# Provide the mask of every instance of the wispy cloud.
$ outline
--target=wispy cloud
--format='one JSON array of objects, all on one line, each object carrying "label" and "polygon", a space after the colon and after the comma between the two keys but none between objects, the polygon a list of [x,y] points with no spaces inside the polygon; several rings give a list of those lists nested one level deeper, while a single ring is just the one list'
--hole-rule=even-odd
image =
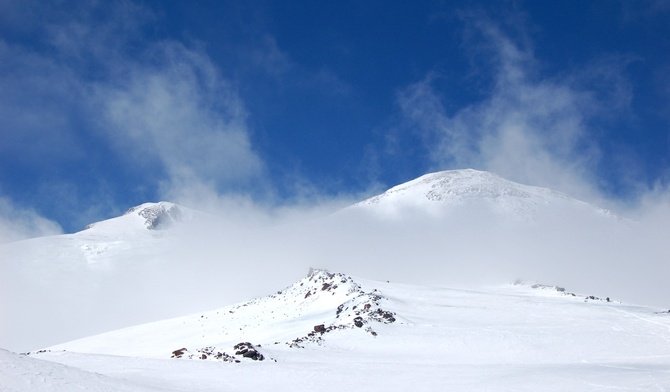
[{"label": "wispy cloud", "polygon": [[[478,269],[499,277],[512,272],[542,280],[557,279],[567,285],[583,289],[591,287],[614,292],[628,299],[659,304],[666,292],[664,285],[657,277],[667,274],[665,263],[669,250],[661,236],[667,231],[669,191],[666,184],[660,183],[651,189],[638,175],[640,168],[634,167],[623,157],[606,160],[620,166],[606,168],[617,172],[620,181],[635,191],[635,202],[617,200],[605,191],[606,185],[600,183],[603,154],[610,153],[601,145],[608,128],[618,122],[631,121],[633,90],[625,75],[625,68],[637,59],[631,56],[615,55],[600,57],[578,68],[551,76],[534,56],[532,42],[518,25],[512,35],[501,23],[495,23],[480,13],[464,14],[467,32],[464,46],[476,61],[472,77],[477,80],[484,79],[485,92],[482,99],[455,109],[445,103],[450,102],[448,90],[443,89],[446,77],[435,71],[398,92],[398,102],[406,127],[423,139],[426,153],[431,158],[432,170],[471,167],[491,171],[518,182],[549,187],[596,204],[615,207],[621,214],[637,221],[626,230],[613,232],[612,225],[580,225],[580,217],[574,216],[562,223],[554,222],[537,230],[484,227],[471,230],[472,221],[464,220],[455,233],[452,226],[437,229],[447,237],[462,239],[441,250],[450,257],[439,268],[456,276],[475,276]],[[645,289],[631,283],[631,279],[645,283]],[[392,233],[398,237],[394,244],[402,244],[401,235]],[[433,235],[431,231],[422,230],[428,239]],[[486,243],[486,250],[479,249],[477,243]],[[423,255],[417,258],[426,261],[433,256]]]},{"label": "wispy cloud", "polygon": [[153,54],[159,66],[133,64],[126,80],[113,83],[96,85],[94,96],[102,109],[103,128],[117,147],[120,155],[128,151],[134,161],[158,161],[164,168],[172,185],[177,186],[192,181],[210,183],[217,189],[223,190],[228,184],[257,178],[262,172],[263,164],[260,158],[252,149],[245,121],[245,109],[232,87],[225,82],[205,55],[195,52],[175,43],[166,43],[155,49]]},{"label": "wispy cloud", "polygon": [[[140,255],[130,269],[111,260],[108,271],[82,280],[81,311],[71,309],[73,329],[102,304],[126,310],[128,302],[141,297],[123,321],[172,316],[206,306],[212,307],[270,293],[305,273],[309,266],[324,267],[370,278],[438,285],[469,285],[506,282],[519,276],[657,305],[667,297],[668,251],[665,240],[670,213],[665,183],[644,194],[639,207],[625,212],[639,222],[624,231],[605,222],[586,222],[582,216],[560,216],[545,227],[509,225],[507,221],[493,221],[478,209],[462,209],[446,220],[420,215],[393,224],[369,215],[322,217],[363,197],[356,195],[325,196],[297,170],[286,176],[293,196],[288,203],[260,203],[238,189],[265,188],[268,165],[254,148],[248,111],[235,85],[202,48],[169,39],[146,42],[138,38],[154,17],[150,11],[127,1],[119,7],[83,6],[71,15],[50,7],[41,10],[34,2],[1,15],[14,29],[33,29],[41,50],[16,42],[0,41],[0,117],[6,120],[0,144],[0,159],[10,156],[26,171],[49,173],[54,168],[88,174],[87,181],[46,183],[33,190],[44,196],[31,204],[97,219],[103,213],[87,212],[92,204],[117,214],[129,207],[114,195],[137,192],[143,197],[164,198],[223,216],[219,222],[177,228],[165,249],[149,263]],[[423,139],[432,170],[471,167],[492,171],[522,183],[548,186],[591,201],[603,200],[596,178],[603,151],[590,136],[602,130],[596,125],[619,120],[627,111],[633,93],[622,72],[632,59],[620,56],[603,57],[570,72],[547,76],[533,53],[532,41],[519,27],[512,33],[481,14],[462,14],[467,26],[464,45],[475,65],[472,78],[481,78],[479,100],[458,108],[447,105],[443,76],[435,70],[399,91],[397,98],[404,123]],[[264,78],[280,83],[291,80],[291,89],[327,89],[330,96],[350,94],[350,86],[327,69],[304,70],[268,35],[257,48],[243,55]],[[60,232],[60,226],[9,198],[0,196],[0,242]],[[43,299],[59,289],[60,281],[44,286],[26,265],[25,283],[41,290],[38,295],[13,282],[37,308],[44,307]],[[406,134],[388,134],[388,151],[369,150],[367,162],[376,163],[382,155],[400,156],[407,147]],[[109,295],[120,280],[129,288],[118,296]],[[103,169],[90,176],[85,167],[97,165]],[[127,173],[134,181],[113,183]],[[17,301],[16,318],[27,312]],[[33,18],[30,27],[19,24],[28,15]],[[81,276],[91,276],[83,259]],[[628,280],[645,281],[644,290]],[[175,276],[184,287],[175,291]],[[116,323],[122,322],[116,312],[110,312]],[[171,309],[156,310],[157,302]]]},{"label": "wispy cloud", "polygon": [[28,238],[43,236],[62,234],[62,230],[59,224],[46,218],[45,218],[35,211],[31,209],[18,206],[9,199],[5,197],[0,196],[0,244],[21,240]]},{"label": "wispy cloud", "polygon": [[514,39],[500,26],[481,14],[475,14],[465,17],[468,33],[465,45],[482,64],[477,65],[487,70],[491,81],[485,98],[451,112],[442,103],[449,95],[437,89],[434,84],[443,76],[434,72],[399,92],[398,101],[405,120],[424,138],[434,169],[453,167],[474,167],[491,171],[520,182],[551,187],[579,197],[600,201],[596,178],[602,152],[592,137],[592,131],[600,132],[593,124],[594,120],[607,116],[615,109],[618,115],[626,111],[632,92],[621,72],[628,59],[614,57],[596,62],[572,73],[549,76],[544,75],[540,63],[534,58],[532,45],[528,39]]},{"label": "wispy cloud", "polygon": [[[15,167],[14,172],[25,171],[28,178],[34,173],[54,172],[50,181],[56,178],[65,183],[52,185],[57,188],[70,188],[76,193],[72,199],[87,206],[70,205],[62,210],[77,214],[101,197],[108,203],[106,215],[127,208],[129,201],[118,195],[139,192],[136,203],[172,196],[179,187],[206,185],[216,192],[262,187],[265,163],[253,149],[245,106],[232,83],[223,77],[220,70],[197,44],[188,45],[168,38],[146,42],[144,32],[156,20],[152,11],[131,1],[113,5],[95,4],[78,7],[76,11],[62,9],[55,5],[41,8],[30,2],[23,4],[9,2],[2,6],[9,11],[4,17],[14,33],[31,39],[10,41],[0,40],[0,114],[4,119],[0,154]],[[53,199],[60,193],[42,194],[44,185],[32,184],[43,189],[31,193],[32,203],[48,207],[68,201]],[[13,22],[31,15],[27,26]],[[79,172],[74,178],[66,174]]]}]

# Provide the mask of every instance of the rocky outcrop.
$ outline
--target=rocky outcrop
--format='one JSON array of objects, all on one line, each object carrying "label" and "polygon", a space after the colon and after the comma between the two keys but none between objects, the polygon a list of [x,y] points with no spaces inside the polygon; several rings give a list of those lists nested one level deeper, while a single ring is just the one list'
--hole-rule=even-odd
[{"label": "rocky outcrop", "polygon": [[184,215],[181,209],[176,204],[165,202],[160,202],[147,205],[138,206],[130,209],[126,214],[137,212],[137,214],[145,219],[145,226],[150,230],[163,230],[171,227],[176,223],[184,221]]},{"label": "rocky outcrop", "polygon": [[235,355],[241,355],[245,358],[248,358],[253,360],[260,361],[264,360],[264,355],[259,352],[254,345],[248,342],[243,342],[235,345],[234,348],[236,350]]},{"label": "rocky outcrop", "polygon": [[177,358],[197,360],[205,360],[235,363],[240,363],[242,359],[246,359],[256,361],[261,361],[265,360],[265,356],[260,352],[256,346],[248,342],[242,342],[234,345],[231,351],[236,353],[234,355],[228,354],[220,348],[214,346],[210,346],[196,349],[192,352],[186,348],[181,348],[172,352],[171,358]]},{"label": "rocky outcrop", "polygon": [[[577,297],[582,297],[582,295],[567,291],[563,287],[541,284],[535,282],[518,279],[511,283],[516,286],[524,286],[529,287],[536,290],[542,290],[555,291],[561,294],[566,296]],[[583,297],[585,302],[593,301],[608,302],[617,302],[619,301],[614,301],[608,297],[603,298],[596,296],[588,295]]]},{"label": "rocky outcrop", "polygon": [[346,299],[335,308],[335,318],[330,322],[314,326],[313,330],[305,335],[296,338],[286,344],[294,348],[301,348],[308,343],[324,344],[324,334],[343,329],[361,328],[375,337],[379,334],[372,328],[375,323],[389,324],[396,322],[396,314],[382,308],[382,303],[385,299],[380,291],[375,289],[371,292],[367,292],[349,276],[339,273],[331,273],[325,270],[310,269],[307,281],[300,284],[308,292],[304,295],[304,299],[315,296],[329,294],[334,295],[342,291],[346,292]]},{"label": "rocky outcrop", "polygon": [[[287,322],[291,325],[291,331],[303,331],[293,335],[281,335],[279,341],[273,340],[274,344],[284,344],[293,348],[302,348],[309,344],[324,345],[329,334],[347,329],[366,334],[372,338],[378,335],[378,325],[396,323],[399,316],[385,307],[389,302],[378,289],[366,290],[350,276],[325,270],[311,269],[308,276],[290,286],[271,295],[227,308],[207,315],[200,315],[194,322],[207,333],[217,330],[216,336],[212,336],[212,346],[194,350],[180,349],[173,352],[173,358],[231,361],[242,360],[263,360],[267,357],[257,348],[261,345],[254,345],[249,342],[238,343],[230,349],[221,349],[220,346],[228,346],[230,340],[224,344],[218,343],[227,336],[235,336],[235,341],[241,336],[247,336],[247,327],[252,335]],[[263,331],[260,336],[268,335]],[[214,321],[217,327],[211,326]]]}]

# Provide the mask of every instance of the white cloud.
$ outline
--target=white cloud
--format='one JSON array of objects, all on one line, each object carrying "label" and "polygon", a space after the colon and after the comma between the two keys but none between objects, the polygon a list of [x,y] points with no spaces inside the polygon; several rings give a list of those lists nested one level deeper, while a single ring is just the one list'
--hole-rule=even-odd
[{"label": "white cloud", "polygon": [[18,206],[7,197],[0,196],[0,244],[36,237],[52,235],[62,234],[62,229],[57,223],[42,216],[34,210],[25,208]]},{"label": "white cloud", "polygon": [[[84,159],[88,155],[80,133],[92,132],[97,139],[112,143],[116,162],[137,168],[164,198],[224,216],[223,222],[180,232],[173,244],[175,252],[160,259],[162,276],[156,276],[156,268],[148,264],[142,275],[131,269],[119,275],[129,277],[138,292],[126,292],[123,298],[141,297],[147,281],[183,303],[184,309],[196,303],[214,306],[269,293],[305,273],[308,266],[323,267],[371,278],[436,285],[500,283],[520,276],[566,286],[658,304],[667,292],[661,278],[667,275],[667,223],[670,218],[666,187],[649,194],[635,214],[640,223],[632,232],[612,234],[598,225],[579,225],[579,219],[540,230],[493,225],[470,210],[463,210],[456,219],[439,221],[417,216],[394,225],[369,218],[319,220],[323,216],[360,198],[356,196],[327,198],[300,177],[292,178],[295,204],[282,206],[260,205],[246,196],[227,191],[243,185],[263,186],[265,163],[253,148],[245,106],[234,88],[202,50],[169,40],[140,46],[133,58],[119,48],[132,41],[139,24],[152,16],[121,9],[100,26],[83,23],[47,24],[57,56],[49,57],[0,42],[0,54],[5,66],[0,76],[0,110],[17,131],[4,134],[0,149],[31,152],[30,160],[55,164],[60,159]],[[475,166],[521,182],[552,187],[589,200],[599,200],[593,169],[602,153],[589,140],[589,118],[602,115],[607,104],[621,110],[629,104],[631,91],[621,76],[621,59],[595,63],[587,70],[550,78],[538,77],[539,67],[528,44],[519,45],[486,19],[475,20],[476,36],[487,44],[473,46],[493,64],[491,90],[488,98],[455,111],[446,108],[434,82],[439,76],[434,72],[400,92],[397,98],[405,118],[424,135],[434,169]],[[0,242],[61,232],[57,224],[0,197]],[[255,64],[277,79],[289,77],[296,67],[270,37],[260,52],[254,52]],[[349,89],[333,74],[324,69],[301,79],[305,85],[323,85],[344,95]],[[164,292],[155,289],[143,303],[150,311]],[[189,296],[174,290],[175,276],[192,289]],[[97,286],[101,303],[116,301],[118,307],[126,306]],[[85,64],[103,64],[99,75],[87,75]],[[77,118],[85,118],[91,129],[73,131]],[[17,99],[23,100],[19,117],[9,112]],[[605,99],[593,92],[613,81]],[[632,276],[646,284],[645,291],[628,281]],[[219,289],[218,295],[203,291],[200,285]],[[32,141],[38,145],[31,149],[17,147]],[[49,157],[61,150],[69,154]]]},{"label": "white cloud", "polygon": [[[69,182],[63,185],[77,190],[76,199],[85,204],[93,203],[92,198],[105,198],[106,202],[117,203],[119,187],[145,189],[144,194],[165,196],[174,193],[174,188],[188,186],[199,187],[204,185],[216,192],[261,186],[265,163],[253,149],[245,108],[232,83],[225,79],[206,53],[195,43],[189,46],[171,39],[144,41],[144,30],[156,17],[149,9],[130,1],[110,6],[98,4],[77,7],[76,11],[62,9],[58,5],[38,7],[33,3],[2,5],[11,11],[10,20],[32,15],[28,24],[9,23],[20,34],[31,34],[43,48],[37,51],[21,42],[0,41],[0,115],[6,119],[0,133],[0,153],[20,170],[55,170],[54,181]],[[98,169],[121,168],[117,171],[97,173],[104,181],[84,177],[69,178],[58,171],[65,167],[88,167],[97,164]],[[142,184],[124,182],[115,177],[126,170],[138,176]],[[78,181],[87,181],[87,189],[100,182],[99,189],[79,192]],[[48,202],[36,191],[34,203]],[[105,210],[119,210],[116,205]],[[55,205],[61,201],[48,200]],[[111,160],[114,164],[100,163]]]},{"label": "white cloud", "polygon": [[[500,28],[484,17],[479,16],[471,21],[477,42],[468,42],[475,52],[485,58],[493,79],[487,98],[449,113],[442,103],[442,97],[434,86],[434,81],[441,76],[434,73],[400,91],[398,99],[403,115],[425,138],[434,169],[443,169],[449,167],[472,167],[492,171],[516,181],[558,189],[577,197],[601,201],[595,179],[601,152],[590,136],[589,123],[594,117],[605,114],[604,108],[622,110],[627,106],[631,93],[621,74],[621,64],[627,59],[603,61],[589,65],[588,70],[552,77],[540,77],[541,72],[529,44],[522,46],[513,40]],[[598,95],[596,87],[608,86],[606,99]]]},{"label": "white cloud", "polygon": [[[620,173],[638,193],[640,200],[634,207],[612,199],[600,191],[598,167],[603,153],[592,135],[604,132],[608,124],[629,116],[632,88],[624,76],[624,67],[635,58],[616,56],[599,59],[567,74],[545,77],[526,37],[514,40],[499,27],[480,15],[469,15],[472,29],[468,31],[467,45],[491,78],[490,89],[485,98],[451,112],[443,102],[450,101],[436,86],[440,75],[434,72],[399,92],[398,101],[404,118],[424,139],[434,170],[469,167],[488,170],[522,183],[549,187],[598,205],[614,207],[623,215],[636,220],[628,230],[617,231],[614,225],[596,226],[582,223],[579,216],[558,225],[543,227],[538,230],[475,230],[466,235],[469,230],[466,221],[452,246],[443,248],[441,253],[449,255],[441,266],[437,260],[427,268],[439,265],[438,272],[476,276],[477,270],[488,271],[499,277],[514,273],[551,283],[562,284],[577,290],[598,290],[612,293],[628,301],[661,305],[667,295],[666,285],[658,276],[667,276],[670,250],[664,237],[668,233],[670,191],[663,185],[651,190],[640,182],[634,182],[634,171],[622,164]],[[433,256],[419,252],[414,259],[427,260]],[[390,243],[401,244],[402,234]],[[435,233],[423,231],[429,239]]]},{"label": "white cloud", "polygon": [[278,78],[282,77],[296,67],[288,54],[280,49],[274,37],[266,34],[261,37],[259,45],[255,48],[251,49],[248,56],[252,64],[268,74]]},{"label": "white cloud", "polygon": [[188,182],[207,183],[219,189],[230,183],[243,182],[256,178],[262,173],[263,163],[259,156],[253,151],[245,122],[246,116],[244,106],[230,85],[218,75],[217,71],[206,55],[189,49],[180,44],[169,42],[155,48],[156,65],[130,64],[127,80],[95,86],[95,99],[102,109],[103,127],[118,149],[119,155],[127,153],[138,162],[157,161],[164,167],[172,184],[183,185]]}]

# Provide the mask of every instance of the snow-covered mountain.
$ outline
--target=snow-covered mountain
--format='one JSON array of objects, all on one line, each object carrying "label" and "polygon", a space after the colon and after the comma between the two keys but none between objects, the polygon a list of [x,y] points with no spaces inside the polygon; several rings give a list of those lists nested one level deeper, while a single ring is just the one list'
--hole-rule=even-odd
[{"label": "snow-covered mountain", "polygon": [[[129,305],[133,297],[140,296],[145,304],[139,308],[147,311],[146,315],[136,314],[145,321],[170,315],[159,310],[167,305],[154,305],[154,301],[166,293],[151,292],[152,280],[158,282],[169,279],[163,275],[170,272],[169,263],[164,262],[167,255],[174,253],[173,236],[168,232],[208,219],[205,214],[168,202],[146,203],[133,208],[121,216],[88,225],[85,229],[77,233],[37,238],[6,244],[0,247],[0,286],[3,293],[3,318],[0,333],[0,347],[15,349],[21,347],[54,343],[54,337],[76,338],[80,333],[80,326],[88,326],[91,332],[123,327],[122,314],[137,304]],[[107,312],[100,312],[100,308],[107,308]]]},{"label": "snow-covered mountain", "polygon": [[[555,281],[621,296],[622,282],[610,278],[602,263],[617,264],[610,254],[629,256],[604,244],[624,242],[609,233],[627,229],[623,222],[607,212],[549,190],[517,184],[485,172],[464,170],[433,173],[403,184],[323,219],[312,219],[305,224],[277,225],[252,230],[238,222],[219,222],[217,218],[169,202],[148,203],[132,208],[120,217],[94,223],[78,233],[31,239],[0,246],[0,285],[3,317],[0,333],[0,347],[22,352],[106,331],[205,310],[266,293],[299,276],[311,264],[350,272],[356,275],[421,284],[444,285],[499,282],[521,277]],[[602,242],[592,240],[592,233],[609,236]],[[627,276],[625,268],[618,264],[617,276]]]},{"label": "snow-covered mountain", "polygon": [[[328,216],[302,223],[275,222],[259,227],[234,220],[226,221],[168,202],[142,204],[119,217],[92,224],[78,233],[33,239],[0,246],[0,348],[33,352],[24,356],[0,349],[0,391],[88,391],[349,390],[572,390],[665,390],[670,388],[670,316],[666,309],[629,305],[621,298],[642,292],[644,300],[663,302],[667,292],[664,275],[643,267],[663,260],[663,251],[631,241],[635,225],[607,211],[549,190],[518,184],[485,172],[462,170],[428,174]],[[309,265],[325,266],[375,280],[319,269],[280,291],[286,282],[295,281]],[[582,295],[558,287],[532,283],[500,284],[518,277],[561,283]]]},{"label": "snow-covered mountain", "polygon": [[311,270],[307,277],[274,294],[251,301],[186,316],[127,328],[62,344],[21,357],[0,350],[0,374],[9,387],[28,384],[33,391],[48,390],[40,380],[60,390],[80,381],[97,391],[118,381],[118,391],[134,386],[137,390],[196,391],[294,390],[317,389],[322,391],[359,390],[405,391],[468,390],[589,391],[617,389],[634,390],[664,390],[670,386],[670,315],[655,309],[618,303],[612,299],[571,293],[560,287],[520,282],[477,290],[458,290],[373,281],[321,270]]},{"label": "snow-covered mountain", "polygon": [[541,214],[551,210],[560,211],[567,209],[609,216],[614,216],[612,212],[568,197],[550,189],[520,184],[508,180],[489,172],[467,169],[444,171],[427,174],[405,183],[395,186],[380,194],[355,204],[351,209],[364,209],[381,215],[394,216],[405,214],[415,214],[419,212],[438,215],[443,215],[454,210],[471,207],[496,213],[510,219],[532,220]]},{"label": "snow-covered mountain", "polygon": [[71,264],[82,262],[93,264],[116,258],[127,253],[132,254],[141,253],[146,247],[160,247],[166,230],[182,224],[207,219],[206,214],[169,202],[162,201],[155,203],[147,203],[131,208],[121,216],[102,221],[89,224],[83,230],[73,234],[38,238],[7,245],[5,248],[22,253],[23,262],[43,262],[47,260],[51,263],[62,261]]}]

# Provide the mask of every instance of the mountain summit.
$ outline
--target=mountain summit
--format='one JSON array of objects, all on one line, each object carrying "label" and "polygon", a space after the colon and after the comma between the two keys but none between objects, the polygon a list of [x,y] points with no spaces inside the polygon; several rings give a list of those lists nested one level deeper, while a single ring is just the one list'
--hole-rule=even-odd
[{"label": "mountain summit", "polygon": [[609,211],[594,207],[586,203],[568,197],[551,189],[519,184],[489,172],[470,169],[434,172],[393,187],[379,195],[370,198],[354,205],[355,208],[365,208],[384,215],[397,215],[407,211],[415,212],[442,213],[457,209],[473,206],[490,210],[500,214],[525,219],[531,219],[550,206],[561,208],[566,207],[581,209],[589,209],[605,215],[612,215]]}]

